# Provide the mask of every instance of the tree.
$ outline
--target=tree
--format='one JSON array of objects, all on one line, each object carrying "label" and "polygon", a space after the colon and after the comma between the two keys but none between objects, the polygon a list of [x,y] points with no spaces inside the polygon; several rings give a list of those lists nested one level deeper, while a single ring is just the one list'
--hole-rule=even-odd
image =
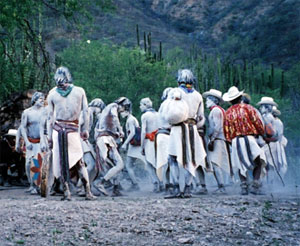
[{"label": "tree", "polygon": [[13,92],[20,91],[33,88],[41,90],[48,90],[51,86],[50,72],[54,62],[53,58],[46,48],[46,40],[57,34],[57,29],[69,34],[74,35],[74,31],[70,32],[70,30],[75,30],[75,33],[82,32],[84,24],[91,19],[88,9],[95,6],[102,8],[103,12],[113,7],[111,0],[99,0],[97,1],[87,0],[3,0],[0,3],[0,63],[1,67],[0,72],[0,102]]}]

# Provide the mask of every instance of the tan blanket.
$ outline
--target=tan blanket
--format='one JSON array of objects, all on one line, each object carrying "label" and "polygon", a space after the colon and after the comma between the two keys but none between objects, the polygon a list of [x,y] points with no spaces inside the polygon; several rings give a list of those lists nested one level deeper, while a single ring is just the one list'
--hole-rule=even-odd
[{"label": "tan blanket", "polygon": [[[187,164],[185,168],[194,176],[195,176],[195,171],[200,164],[203,168],[207,167],[205,165],[205,161],[206,153],[202,140],[198,133],[196,125],[193,126],[194,137],[195,155],[195,165],[193,165],[192,160],[192,156],[190,140],[188,127],[187,127],[185,123],[186,141],[186,148],[185,150],[187,158]],[[169,154],[177,157],[177,161],[181,167],[182,165],[183,167],[183,159],[182,140],[181,142],[182,136],[182,130],[181,126],[172,126],[170,135],[169,144]]]},{"label": "tan blanket", "polygon": [[[77,132],[70,132],[72,133],[68,133],[68,151],[69,165],[69,169],[71,169],[83,156],[83,152],[80,138],[80,134]],[[56,178],[59,178],[61,174],[59,150],[58,135],[57,131],[53,130],[53,151],[52,149],[53,155],[53,173]]]}]

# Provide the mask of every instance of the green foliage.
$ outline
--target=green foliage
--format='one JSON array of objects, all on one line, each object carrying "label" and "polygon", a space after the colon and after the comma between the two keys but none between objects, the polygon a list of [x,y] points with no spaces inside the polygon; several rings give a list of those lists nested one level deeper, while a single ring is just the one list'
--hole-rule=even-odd
[{"label": "green foliage", "polygon": [[139,49],[130,49],[102,43],[95,41],[89,43],[85,42],[75,44],[60,54],[61,58],[61,65],[67,66],[70,70],[73,76],[76,85],[83,87],[86,91],[87,96],[89,100],[98,97],[102,99],[107,104],[112,102],[120,96],[127,96],[133,103],[133,112],[139,115],[139,100],[145,97],[150,97],[154,104],[154,107],[158,108],[160,101],[160,97],[164,88],[169,86],[174,85],[174,78],[170,75],[168,67],[162,62],[154,62],[148,59],[144,52]]},{"label": "green foliage", "polygon": [[[0,63],[1,67],[0,72],[0,103],[12,93],[34,88],[40,90],[49,90],[51,85],[50,78],[51,62],[50,55],[45,47],[44,37],[53,31],[56,26],[56,21],[59,21],[65,32],[69,29],[81,30],[83,23],[88,24],[91,17],[88,10],[96,5],[104,11],[112,8],[112,0],[100,0],[96,1],[88,0],[51,0],[47,1],[25,0],[2,0],[0,4]],[[63,44],[58,44],[58,50]]]}]

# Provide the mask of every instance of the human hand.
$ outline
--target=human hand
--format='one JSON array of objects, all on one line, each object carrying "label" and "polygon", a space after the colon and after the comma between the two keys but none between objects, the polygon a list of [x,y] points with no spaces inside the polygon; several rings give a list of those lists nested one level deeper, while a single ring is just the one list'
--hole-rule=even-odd
[{"label": "human hand", "polygon": [[27,145],[26,146],[27,151],[28,150],[32,150],[33,148],[33,146],[29,141]]},{"label": "human hand", "polygon": [[213,151],[214,149],[214,141],[210,141],[208,144],[208,149],[209,151]]},{"label": "human hand", "polygon": [[86,131],[81,132],[81,134],[80,134],[82,139],[85,140],[87,140],[89,138],[89,134],[88,131],[84,130]]},{"label": "human hand", "polygon": [[15,148],[17,153],[20,153],[18,154],[22,153],[21,149],[20,144],[16,144]]},{"label": "human hand", "polygon": [[125,151],[127,150],[127,147],[128,145],[125,141],[121,147],[122,150]]},{"label": "human hand", "polygon": [[53,143],[52,139],[49,139],[48,141],[48,145],[49,149],[52,149],[53,147]]}]

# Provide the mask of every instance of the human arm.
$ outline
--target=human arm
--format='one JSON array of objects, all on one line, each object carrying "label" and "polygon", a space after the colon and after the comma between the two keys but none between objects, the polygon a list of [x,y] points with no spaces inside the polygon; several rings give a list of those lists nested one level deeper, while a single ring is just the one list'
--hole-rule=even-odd
[{"label": "human arm", "polygon": [[47,136],[45,134],[45,128],[47,128],[47,110],[48,109],[44,108],[41,118],[40,123],[39,130],[40,128],[40,141],[41,151],[44,152],[48,150],[48,142],[45,140],[47,140]]},{"label": "human arm", "polygon": [[28,122],[28,111],[26,110],[22,113],[21,122],[21,126],[20,124],[21,129],[20,130],[25,142],[26,148],[28,150],[32,150],[33,146],[29,141],[27,134],[27,130],[26,130]]},{"label": "human arm", "polygon": [[222,111],[218,108],[214,108],[211,112],[211,118],[212,122],[210,122],[211,129],[210,136],[210,141],[214,141],[217,137],[222,131],[223,129],[223,125],[224,119]]},{"label": "human arm", "polygon": [[21,127],[20,125],[17,131],[16,139],[15,148],[18,153],[21,153],[22,152],[20,143],[20,139],[22,135],[21,134]]},{"label": "human arm", "polygon": [[81,132],[81,136],[83,140],[85,140],[89,138],[89,113],[88,104],[85,92],[82,88],[82,111],[81,113],[82,117]]},{"label": "human arm", "polygon": [[142,155],[145,155],[144,148],[145,141],[146,131],[147,121],[144,113],[141,118],[141,149]]},{"label": "human arm", "polygon": [[197,123],[197,127],[198,129],[203,127],[205,123],[204,107],[203,101],[202,97],[197,111],[196,119]]},{"label": "human arm", "polygon": [[129,133],[121,148],[124,150],[126,150],[128,145],[134,136],[135,134],[135,124],[134,119],[128,119],[126,125],[126,129],[128,133],[129,131]]},{"label": "human arm", "polygon": [[47,130],[49,146],[50,150],[52,147],[53,140],[52,137],[53,132],[54,118],[54,103],[52,101],[50,95],[48,98],[48,104],[47,109],[48,107],[47,114]]}]

